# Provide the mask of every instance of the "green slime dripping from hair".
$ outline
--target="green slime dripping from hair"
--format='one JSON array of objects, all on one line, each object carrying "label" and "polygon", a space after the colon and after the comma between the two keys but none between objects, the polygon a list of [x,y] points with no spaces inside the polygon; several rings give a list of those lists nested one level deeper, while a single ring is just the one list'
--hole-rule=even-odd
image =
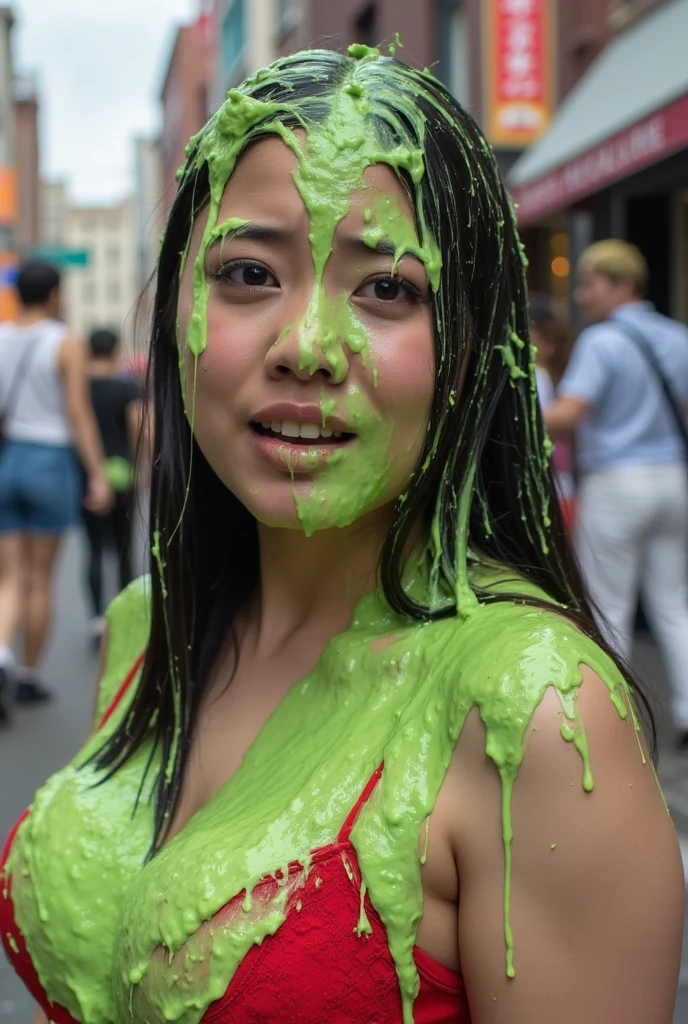
[{"label": "green slime dripping from hair", "polygon": [[[364,175],[367,168],[384,162],[398,173],[403,169],[417,186],[425,170],[421,150],[400,146],[387,151],[380,143],[368,118],[370,105],[360,84],[348,80],[333,98],[330,113],[322,124],[307,124],[303,146],[282,119],[295,111],[248,97],[234,89],[206,132],[188,145],[190,155],[198,145],[195,166],[207,162],[210,182],[210,200],[206,224],[192,273],[192,305],[185,341],[196,361],[207,345],[207,306],[209,291],[205,268],[208,247],[246,223],[234,218],[218,227],[217,219],[226,184],[242,151],[258,124],[262,135],[277,134],[298,158],[293,180],[309,214],[311,247],[315,278],[312,297],[302,321],[295,327],[299,340],[299,367],[315,374],[325,358],[336,386],[346,380],[350,356],[360,356],[364,368],[372,363],[368,336],[349,298],[343,294],[333,299],[325,292],[324,275],[337,227],[349,212],[353,193],[365,188]],[[394,433],[360,392],[352,395],[350,390],[342,412],[358,434],[350,449],[336,450],[321,469],[313,459],[312,484],[294,479],[294,501],[297,515],[307,536],[319,529],[348,526],[376,504],[389,479],[390,449]],[[412,254],[425,264],[431,288],[437,292],[442,261],[437,245],[421,221],[419,241],[416,227],[389,196],[376,199],[361,238],[374,248],[383,239],[394,246],[394,271],[403,255]],[[363,61],[377,60],[380,51],[357,47],[351,53]],[[377,370],[372,367],[373,383],[377,386]]]}]

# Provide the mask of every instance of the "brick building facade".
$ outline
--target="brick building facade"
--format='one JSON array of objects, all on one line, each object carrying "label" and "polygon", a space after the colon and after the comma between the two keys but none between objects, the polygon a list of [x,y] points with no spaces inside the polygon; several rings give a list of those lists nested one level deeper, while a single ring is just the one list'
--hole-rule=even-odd
[{"label": "brick building facade", "polygon": [[176,33],[161,92],[162,113],[161,152],[163,195],[163,204],[167,209],[171,204],[176,190],[175,173],[184,161],[184,152],[187,142],[204,124],[210,111],[211,103],[210,97],[214,82],[213,48],[210,34],[205,31],[205,23],[200,21],[195,24],[180,26]]},{"label": "brick building facade", "polygon": [[41,240],[41,199],[39,137],[38,131],[39,101],[36,83],[29,77],[16,79],[14,88],[15,134],[15,151],[18,174],[17,187],[17,216],[15,241],[20,255],[27,253],[31,246],[37,245]]}]

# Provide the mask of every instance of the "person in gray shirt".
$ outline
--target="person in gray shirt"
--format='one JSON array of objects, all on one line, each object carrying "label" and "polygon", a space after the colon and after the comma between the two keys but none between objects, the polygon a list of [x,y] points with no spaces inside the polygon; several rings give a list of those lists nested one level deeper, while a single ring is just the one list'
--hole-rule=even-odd
[{"label": "person in gray shirt", "polygon": [[556,399],[545,412],[546,427],[554,439],[575,430],[580,481],[578,518],[575,533],[577,554],[592,597],[601,612],[601,625],[613,646],[627,658],[630,653],[635,611],[639,590],[652,630],[662,649],[672,689],[673,716],[679,733],[678,749],[688,752],[688,451],[657,369],[666,381],[680,416],[688,406],[688,327],[659,314],[644,297],[648,266],[638,248],[620,240],[605,240],[588,247],[580,261],[575,299],[589,326],[579,335]]}]

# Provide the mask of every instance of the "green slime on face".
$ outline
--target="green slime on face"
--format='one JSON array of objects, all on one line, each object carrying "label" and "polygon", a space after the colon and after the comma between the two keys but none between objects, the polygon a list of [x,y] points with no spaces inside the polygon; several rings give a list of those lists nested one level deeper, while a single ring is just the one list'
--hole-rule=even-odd
[{"label": "green slime on face", "polygon": [[[408,571],[407,590],[433,607],[456,607],[458,616],[420,625],[394,615],[378,592],[360,599],[346,632],[332,639],[312,674],[296,684],[253,743],[237,773],[154,859],[142,867],[154,827],[148,789],[131,817],[149,751],[146,747],[99,787],[93,766],[76,770],[101,741],[93,737],[75,763],[59,773],[38,793],[30,816],[19,829],[9,862],[17,920],[48,996],[87,1024],[172,1020],[197,1024],[209,1004],[221,996],[248,950],[279,929],[285,915],[286,887],[261,911],[251,893],[260,879],[297,860],[307,871],[310,851],[332,841],[374,769],[384,762],[383,777],[352,834],[365,885],[384,925],[399,979],[405,1024],[411,1024],[418,981],[412,953],[423,906],[418,849],[421,829],[432,809],[467,716],[476,707],[486,728],[486,751],[501,776],[504,856],[504,924],[507,974],[514,975],[514,948],[510,917],[512,799],[529,722],[549,686],[558,694],[563,713],[562,740],[574,744],[582,760],[582,787],[589,792],[593,779],[584,728],[576,703],[583,663],[601,675],[620,717],[638,728],[628,687],[610,659],[562,616],[516,603],[479,603],[473,589],[513,593],[515,584],[497,569],[477,566],[469,551],[468,525],[476,464],[457,495],[443,482],[437,508],[444,502],[459,507],[455,593],[449,592],[440,572],[442,554],[438,514],[433,519],[428,548]],[[187,174],[207,164],[210,181],[208,218],[192,274],[192,311],[185,340],[196,360],[205,348],[207,289],[203,260],[214,238],[224,187],[245,144],[263,134],[278,133],[298,156],[295,180],[310,214],[316,288],[300,334],[302,366],[315,369],[323,355],[337,378],[348,350],[366,355],[366,345],[347,305],[327,303],[321,281],[336,227],[367,166],[378,162],[406,172],[416,189],[424,174],[422,150],[405,146],[384,150],[365,121],[372,102],[356,72],[379,59],[378,50],[354,46],[349,53],[360,61],[333,102],[325,124],[306,123],[297,104],[262,102],[246,94],[255,85],[280,81],[279,66],[259,72],[242,90],[234,90],[206,130],[189,144]],[[147,620],[139,590],[131,589],[116,602],[110,617],[111,646],[103,688],[115,690],[142,644],[141,627]],[[391,210],[377,209],[365,221],[368,244],[384,229],[399,252],[416,245],[433,281],[436,250],[417,201],[418,233],[412,238]],[[509,329],[501,352],[520,396],[530,445],[535,427],[531,352],[528,391],[522,387],[516,353],[523,341]],[[299,514],[306,530],[345,512],[331,507],[334,485],[323,496],[316,481]],[[374,419],[362,403],[360,428],[371,460],[383,468],[390,449],[373,442]],[[231,925],[206,924],[230,899],[243,894],[243,919]],[[392,85],[379,83],[377,89],[387,89],[423,138],[425,121],[413,102],[391,93]],[[323,472],[350,486],[360,484],[340,455]],[[305,152],[282,120],[301,123],[306,131]],[[490,356],[485,345],[472,372],[484,377]],[[163,582],[166,568],[158,535],[153,552]],[[362,913],[351,928],[365,930],[366,894],[360,893]],[[524,596],[545,597],[523,581],[515,588]],[[518,500],[535,507],[539,494],[525,492]],[[541,541],[544,547],[547,509],[543,491]],[[126,703],[107,728],[129,714]],[[113,951],[115,959],[114,1003],[110,979]],[[338,324],[325,339],[322,323]],[[322,402],[323,422],[335,411]]]},{"label": "green slime on face", "polygon": [[[298,329],[300,368],[316,374],[325,359],[336,385],[345,382],[349,366],[348,353],[360,356],[364,369],[371,361],[368,335],[346,294],[330,299],[324,285],[324,275],[338,224],[348,215],[353,193],[365,188],[364,173],[368,167],[385,162],[397,172],[405,171],[416,185],[424,173],[422,152],[404,146],[385,151],[368,120],[370,105],[360,84],[349,80],[334,97],[328,117],[320,124],[308,124],[304,144],[281,122],[294,111],[256,100],[234,89],[206,132],[188,146],[190,156],[198,146],[196,164],[206,161],[210,180],[210,199],[207,221],[192,273],[192,307],[185,337],[189,349],[197,360],[207,344],[207,305],[209,289],[205,268],[208,247],[244,223],[234,218],[218,227],[217,218],[225,186],[254,127],[260,123],[263,134],[278,134],[299,161],[292,177],[309,214],[311,247],[315,277],[312,298]],[[389,448],[393,433],[371,410],[362,417],[363,401],[359,398],[355,412],[361,419],[361,430],[350,452],[335,453],[322,471],[315,470],[310,494],[306,496],[294,486],[296,513],[307,534],[332,526],[345,527],[375,503],[389,479]],[[431,287],[438,290],[441,259],[437,245],[420,221],[420,243],[416,228],[389,197],[375,203],[375,223],[367,223],[362,239],[373,247],[385,239],[395,246],[395,265],[409,252],[425,263]],[[356,48],[354,55],[365,61],[376,60],[379,51]],[[375,417],[377,429],[374,435],[366,424]],[[373,367],[373,384],[377,387],[377,371]]]},{"label": "green slime on face", "polygon": [[[377,414],[370,402],[356,385],[350,384],[345,403],[347,425],[353,428],[356,437],[349,448],[338,448],[328,457],[324,468],[317,468],[317,455],[313,461],[313,481],[308,484],[299,484],[292,469],[292,484],[297,515],[307,536],[312,536],[317,530],[334,527],[342,528],[350,525],[364,513],[372,509],[389,482],[392,459],[390,454],[394,433],[394,424]],[[323,424],[331,413],[321,402]],[[304,486],[309,486],[309,493],[304,497],[299,489]]]},{"label": "green slime on face", "polygon": [[401,211],[391,196],[384,195],[376,200],[372,211],[366,211],[364,218],[365,226],[362,233],[362,240],[374,249],[381,241],[390,240],[395,245],[393,272],[397,270],[400,261],[404,255],[409,254],[417,257],[425,266],[432,292],[438,292],[442,262],[439,250],[434,240],[430,238],[423,245],[419,245],[415,227]]}]

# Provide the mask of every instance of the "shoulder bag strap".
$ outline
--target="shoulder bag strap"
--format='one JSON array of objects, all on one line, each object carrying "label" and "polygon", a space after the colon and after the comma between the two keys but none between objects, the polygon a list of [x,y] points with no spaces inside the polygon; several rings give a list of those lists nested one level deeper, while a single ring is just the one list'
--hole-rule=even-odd
[{"label": "shoulder bag strap", "polygon": [[608,321],[623,332],[636,346],[643,354],[661,387],[675,422],[676,427],[684,446],[686,459],[688,462],[688,428],[679,402],[674,393],[670,383],[665,375],[653,350],[646,338],[640,331],[626,323],[613,319]]},{"label": "shoulder bag strap", "polygon": [[5,420],[13,412],[16,405],[16,400],[27,375],[33,354],[36,350],[41,339],[38,336],[32,343],[28,344],[19,361],[10,382],[5,403],[5,407],[2,411],[2,415]]},{"label": "shoulder bag strap", "polygon": [[28,344],[21,357],[10,383],[7,396],[4,407],[1,414],[6,422],[15,408],[21,386],[27,374],[32,357],[40,341],[40,336],[33,340],[33,342]]}]

